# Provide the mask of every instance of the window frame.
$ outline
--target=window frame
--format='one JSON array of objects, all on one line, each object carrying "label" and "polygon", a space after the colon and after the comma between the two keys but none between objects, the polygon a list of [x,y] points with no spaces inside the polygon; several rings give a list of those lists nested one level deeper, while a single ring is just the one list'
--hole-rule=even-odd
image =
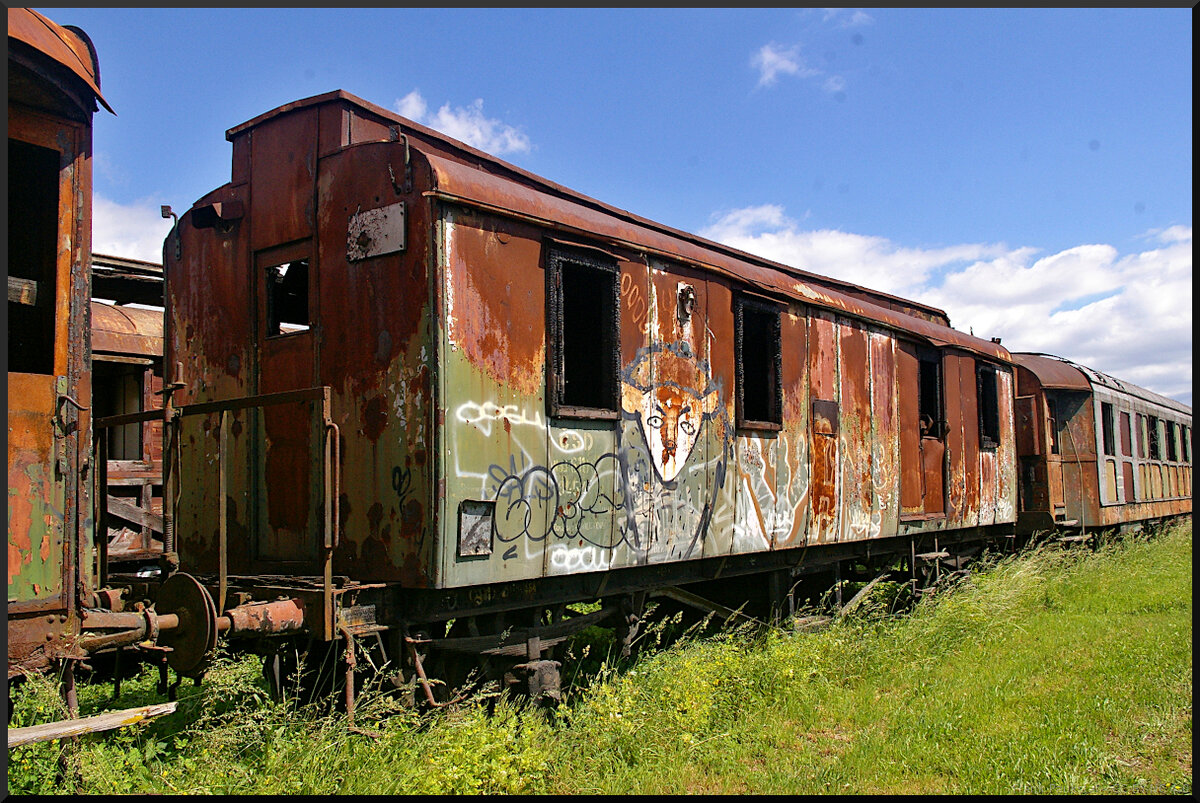
[{"label": "window frame", "polygon": [[[557,242],[545,248],[546,296],[546,379],[548,412],[552,417],[603,420],[617,420],[621,417],[620,398],[620,262],[616,256],[585,246],[566,245]],[[563,278],[566,265],[576,269],[594,271],[611,283],[611,291],[606,296],[610,308],[600,313],[609,320],[602,335],[600,350],[607,345],[610,353],[601,363],[607,373],[602,380],[604,387],[600,394],[607,397],[603,406],[568,403],[566,396],[566,359],[568,331],[564,305]]]},{"label": "window frame", "polygon": [[[998,368],[995,364],[982,361],[976,361],[976,398],[978,417],[979,439],[979,448],[991,451],[996,450],[1000,447],[1002,432],[999,409]],[[990,405],[985,405],[984,388],[990,389]],[[990,376],[990,383],[985,385],[985,374]],[[994,432],[994,438],[988,431]]]},{"label": "window frame", "polygon": [[[780,431],[783,427],[782,317],[785,306],[779,302],[740,292],[734,296],[736,388],[735,400],[736,410],[736,426],[740,429],[766,431]],[[746,400],[747,380],[745,350],[747,310],[754,316],[762,316],[770,321],[765,336],[772,341],[768,358],[769,374],[764,388],[755,387],[766,400],[768,406],[766,418],[751,418],[746,415]]]},{"label": "window frame", "polygon": [[1100,401],[1101,419],[1101,446],[1104,456],[1116,456],[1116,437],[1114,413],[1114,405],[1110,402]]}]

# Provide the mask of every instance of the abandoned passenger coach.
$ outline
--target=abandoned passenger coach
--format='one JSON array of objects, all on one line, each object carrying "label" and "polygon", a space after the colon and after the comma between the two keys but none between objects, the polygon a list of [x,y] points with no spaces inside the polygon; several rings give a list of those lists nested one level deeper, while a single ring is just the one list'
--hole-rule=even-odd
[{"label": "abandoned passenger coach", "polygon": [[[166,382],[172,387],[168,453],[177,461],[178,501],[167,510],[180,565],[199,574],[219,613],[234,602],[288,597],[303,613],[305,635],[325,641],[377,633],[388,654],[419,664],[430,653],[460,651],[527,659],[529,668],[572,629],[608,616],[627,624],[649,593],[724,577],[778,603],[797,574],[858,555],[927,552],[1011,532],[1017,516],[1013,365],[1004,347],[954,331],[942,311],[781,265],[648,221],[563,188],[342,91],[283,106],[228,131],[233,153],[232,180],[195,203],[166,240]],[[559,622],[562,603],[601,599],[598,613]]]},{"label": "abandoned passenger coach", "polygon": [[1191,513],[1192,409],[1176,401],[1070,361],[1045,354],[1014,353],[1017,379],[1018,443],[1021,477],[1020,529],[1024,532],[1062,527],[1085,529],[1124,527]]}]

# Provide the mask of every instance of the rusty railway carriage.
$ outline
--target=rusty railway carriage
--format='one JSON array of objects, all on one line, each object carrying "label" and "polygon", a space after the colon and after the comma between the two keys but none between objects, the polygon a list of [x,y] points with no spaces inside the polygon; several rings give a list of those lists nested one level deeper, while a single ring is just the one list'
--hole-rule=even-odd
[{"label": "rusty railway carriage", "polygon": [[1138,526],[1143,522],[1191,513],[1192,413],[1188,406],[1065,359],[1039,354],[1014,353],[1017,380],[1018,442],[1017,450],[1021,473],[1021,498],[1019,528],[1023,533],[1065,527],[1087,529]]},{"label": "rusty railway carriage", "polygon": [[[232,180],[195,203],[165,241],[167,383],[174,386],[169,430],[168,553],[207,588],[219,613],[232,604],[288,598],[303,612],[304,633],[319,641],[365,637],[419,672],[427,655],[461,652],[507,655],[531,671],[546,669],[542,651],[579,626],[608,617],[621,628],[638,615],[647,593],[765,598],[780,605],[798,574],[866,556],[957,554],[973,543],[1011,533],[1018,518],[1013,366],[1003,346],[953,330],[942,311],[763,260],[603,205],[340,91],[288,104],[231,129]],[[560,619],[564,603],[600,599],[605,605],[585,618]]]},{"label": "rusty railway carriage", "polygon": [[80,610],[95,589],[89,468],[91,371],[88,343],[92,118],[98,103],[109,108],[100,93],[97,61],[91,42],[80,30],[60,26],[27,9],[8,9],[9,87],[8,112],[8,294],[8,676],[43,668],[59,658],[80,655],[74,643],[81,630]]}]

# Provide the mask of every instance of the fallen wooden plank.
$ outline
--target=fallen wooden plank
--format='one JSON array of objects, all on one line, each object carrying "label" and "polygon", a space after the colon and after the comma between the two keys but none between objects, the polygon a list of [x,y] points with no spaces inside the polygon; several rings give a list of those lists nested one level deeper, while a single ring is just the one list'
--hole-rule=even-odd
[{"label": "fallen wooden plank", "polygon": [[169,702],[105,713],[81,719],[66,720],[9,730],[8,735],[8,745],[10,749],[17,746],[56,739],[66,738],[124,727],[172,713],[177,709],[178,701]]},{"label": "fallen wooden plank", "polygon": [[10,276],[8,276],[8,301],[15,303],[32,306],[36,305],[37,291],[37,282],[33,280]]},{"label": "fallen wooden plank", "polygon": [[108,506],[107,511],[108,513],[138,524],[150,527],[154,532],[164,533],[164,521],[162,516],[154,514],[116,497],[108,496],[107,501]]},{"label": "fallen wooden plank", "polygon": [[722,616],[726,621],[733,620],[748,622],[759,626],[763,626],[762,622],[737,610],[732,609],[694,594],[675,587],[668,587],[653,591],[650,596],[659,597],[666,597],[708,613],[712,613]]}]

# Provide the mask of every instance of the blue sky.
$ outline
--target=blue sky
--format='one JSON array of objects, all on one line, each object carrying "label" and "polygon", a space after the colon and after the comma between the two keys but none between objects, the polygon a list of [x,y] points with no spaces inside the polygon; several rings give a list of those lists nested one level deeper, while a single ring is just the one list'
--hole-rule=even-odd
[{"label": "blue sky", "polygon": [[1191,404],[1192,18],[1190,9],[827,10],[819,9],[682,10],[296,9],[289,10],[59,9],[40,9],[53,20],[87,30],[99,52],[103,93],[118,114],[97,113],[95,137],[96,251],[157,260],[163,234],[159,203],[180,211],[229,178],[230,147],[224,131],[280,104],[341,88],[476,145],[539,175],[640,215],[784,262],[941,306],[958,329],[1002,338],[1008,348],[1060,354]]}]

